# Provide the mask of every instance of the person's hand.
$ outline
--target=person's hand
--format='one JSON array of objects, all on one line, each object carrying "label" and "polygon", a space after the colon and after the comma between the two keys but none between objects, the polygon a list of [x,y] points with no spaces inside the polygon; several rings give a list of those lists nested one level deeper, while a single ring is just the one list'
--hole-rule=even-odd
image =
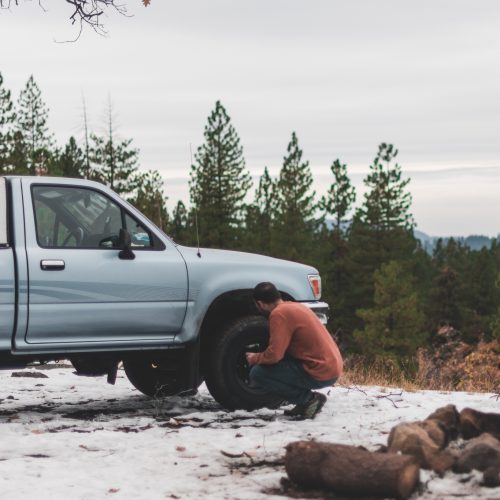
[{"label": "person's hand", "polygon": [[253,365],[257,363],[256,362],[257,353],[246,352],[246,359],[249,365]]}]

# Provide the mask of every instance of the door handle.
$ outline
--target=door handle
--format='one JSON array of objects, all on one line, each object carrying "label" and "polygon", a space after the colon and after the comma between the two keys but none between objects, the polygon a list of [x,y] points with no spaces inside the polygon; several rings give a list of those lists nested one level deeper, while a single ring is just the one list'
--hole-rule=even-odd
[{"label": "door handle", "polygon": [[53,271],[64,270],[65,268],[65,264],[64,260],[41,260],[40,262],[40,266],[42,270],[49,271]]}]

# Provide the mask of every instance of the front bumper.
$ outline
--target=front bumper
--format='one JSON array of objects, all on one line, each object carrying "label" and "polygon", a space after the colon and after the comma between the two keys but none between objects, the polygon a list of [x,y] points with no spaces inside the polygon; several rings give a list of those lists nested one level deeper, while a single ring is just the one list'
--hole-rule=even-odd
[{"label": "front bumper", "polygon": [[329,317],[329,311],[330,309],[328,304],[324,302],[313,301],[311,302],[301,302],[306,306],[312,310],[320,320],[322,324],[326,325],[328,321]]}]

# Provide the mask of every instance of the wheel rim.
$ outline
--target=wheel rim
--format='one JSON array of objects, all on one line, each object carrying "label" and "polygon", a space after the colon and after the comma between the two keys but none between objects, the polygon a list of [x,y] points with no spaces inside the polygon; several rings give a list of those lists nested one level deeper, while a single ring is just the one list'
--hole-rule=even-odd
[{"label": "wheel rim", "polygon": [[236,379],[237,383],[248,391],[257,395],[267,394],[267,391],[250,385],[249,374],[251,368],[246,359],[246,353],[249,352],[258,353],[264,351],[264,347],[260,342],[255,342],[244,346],[239,352],[236,357],[235,370]]}]

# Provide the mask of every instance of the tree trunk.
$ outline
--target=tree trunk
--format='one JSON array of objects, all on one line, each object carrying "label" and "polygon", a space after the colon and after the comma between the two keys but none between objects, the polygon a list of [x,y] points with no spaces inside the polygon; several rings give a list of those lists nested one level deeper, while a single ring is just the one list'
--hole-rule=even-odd
[{"label": "tree trunk", "polygon": [[447,437],[439,422],[435,420],[426,420],[421,422],[405,423],[399,424],[392,428],[388,440],[388,451],[392,453],[400,452],[415,457],[421,467],[425,469],[431,469],[441,475],[447,470],[453,466],[456,460],[454,455],[446,451],[440,451],[447,445]]},{"label": "tree trunk", "polygon": [[495,438],[500,439],[500,413],[485,413],[469,408],[465,408],[460,413],[460,431],[464,439],[470,439],[484,433],[491,433]]},{"label": "tree trunk", "polygon": [[454,440],[458,438],[459,432],[459,413],[454,405],[449,404],[449,405],[442,407],[438,409],[426,418],[426,420],[434,420],[439,422],[443,427],[446,431],[449,440]]},{"label": "tree trunk", "polygon": [[323,443],[308,441],[301,441],[288,444],[285,460],[286,471],[293,482],[305,487],[321,488],[351,495],[367,495],[397,498],[407,498],[415,488],[419,480],[419,466],[414,457],[390,453],[373,453],[366,450],[346,445]]}]

